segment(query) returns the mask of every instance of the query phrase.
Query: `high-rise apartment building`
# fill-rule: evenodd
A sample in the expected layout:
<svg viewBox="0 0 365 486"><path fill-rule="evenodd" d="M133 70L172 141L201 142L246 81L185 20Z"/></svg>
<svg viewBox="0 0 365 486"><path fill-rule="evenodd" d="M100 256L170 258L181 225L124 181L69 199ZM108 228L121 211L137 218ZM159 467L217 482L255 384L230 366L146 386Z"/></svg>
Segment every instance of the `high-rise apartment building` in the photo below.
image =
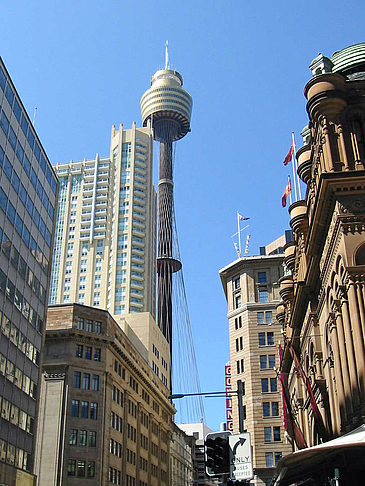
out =
<svg viewBox="0 0 365 486"><path fill-rule="evenodd" d="M0 58L0 280L0 483L12 486L16 484L33 484L33 480L26 471L32 472L34 440L34 423L37 412L40 357L44 333L52 247L52 237L57 194L57 180L44 150L3 63Z"/></svg>
<svg viewBox="0 0 365 486"><path fill-rule="evenodd" d="M60 186L49 300L50 304L74 302L106 309L117 319L126 313L148 312L155 316L156 234L156 194L152 181L152 132L149 124L143 128L137 128L134 123L131 129L124 129L121 124L118 130L112 128L109 157L82 161L56 165L55 169L60 181Z"/></svg>
<svg viewBox="0 0 365 486"><path fill-rule="evenodd" d="M231 370L231 388L236 391L241 380L243 395L243 429L250 433L253 455L254 480L250 484L261 485L268 485L274 473L274 468L283 455L291 452L291 446L286 440L283 425L280 385L276 370L279 366L278 343L282 340L280 327L275 318L277 305L280 301L279 288L279 280L283 275L283 262L284 256L281 251L289 236L288 233L280 238L276 242L260 249L261 255L240 258L220 270L220 275L228 305L228 312ZM239 433L239 417L237 395L232 395L233 433Z"/></svg>

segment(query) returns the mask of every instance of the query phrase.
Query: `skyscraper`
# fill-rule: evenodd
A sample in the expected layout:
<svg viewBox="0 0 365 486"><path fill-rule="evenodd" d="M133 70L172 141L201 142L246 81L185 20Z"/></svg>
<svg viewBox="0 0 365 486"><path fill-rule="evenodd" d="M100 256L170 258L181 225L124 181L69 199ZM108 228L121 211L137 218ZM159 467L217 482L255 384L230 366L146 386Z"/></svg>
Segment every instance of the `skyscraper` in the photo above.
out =
<svg viewBox="0 0 365 486"><path fill-rule="evenodd" d="M0 429L0 482L15 486L15 481L28 480L27 484L32 484L32 480L25 471L32 471L34 440L34 421L37 411L40 355L44 337L44 329L51 254L57 191L57 180L44 150L0 57L0 242L1 246L0 259L0 408L1 412Z"/></svg>
<svg viewBox="0 0 365 486"><path fill-rule="evenodd" d="M148 312L155 316L156 232L156 194L152 182L152 134L150 125L138 129L134 123L131 129L124 129L121 124L118 130L112 128L109 158L101 158L97 155L95 159L65 164L58 163L55 168L60 180L60 190L49 300L50 304L75 302L108 310L117 320L121 315L132 312Z"/></svg>

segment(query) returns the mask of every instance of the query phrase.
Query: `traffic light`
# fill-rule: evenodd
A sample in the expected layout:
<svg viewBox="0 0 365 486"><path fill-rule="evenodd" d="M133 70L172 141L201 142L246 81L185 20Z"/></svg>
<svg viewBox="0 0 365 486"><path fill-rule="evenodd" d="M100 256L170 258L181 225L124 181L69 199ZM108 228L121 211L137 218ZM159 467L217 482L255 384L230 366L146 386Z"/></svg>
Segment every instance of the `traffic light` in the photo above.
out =
<svg viewBox="0 0 365 486"><path fill-rule="evenodd" d="M230 432L217 432L208 434L205 439L205 457L206 473L210 476L217 476L230 473L230 455L231 453L229 443Z"/></svg>

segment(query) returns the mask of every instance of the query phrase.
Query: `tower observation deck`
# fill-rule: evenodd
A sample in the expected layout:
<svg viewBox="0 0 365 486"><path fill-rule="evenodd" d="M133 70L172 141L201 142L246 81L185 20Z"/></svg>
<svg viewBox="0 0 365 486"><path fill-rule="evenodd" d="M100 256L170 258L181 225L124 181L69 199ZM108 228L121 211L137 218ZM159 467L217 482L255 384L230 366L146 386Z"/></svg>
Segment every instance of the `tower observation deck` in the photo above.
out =
<svg viewBox="0 0 365 486"><path fill-rule="evenodd" d="M159 70L152 76L151 88L144 93L141 99L141 109L143 125L147 125L148 120L151 120L155 140L160 143L159 177L158 190L158 213L159 217L158 234L158 253L157 262L158 284L158 324L169 343L172 352L172 274L181 270L181 262L173 254L173 184L172 143L184 137L190 130L190 122L192 107L192 97L182 88L183 82L182 76L176 71L169 69L167 55L165 69Z"/></svg>

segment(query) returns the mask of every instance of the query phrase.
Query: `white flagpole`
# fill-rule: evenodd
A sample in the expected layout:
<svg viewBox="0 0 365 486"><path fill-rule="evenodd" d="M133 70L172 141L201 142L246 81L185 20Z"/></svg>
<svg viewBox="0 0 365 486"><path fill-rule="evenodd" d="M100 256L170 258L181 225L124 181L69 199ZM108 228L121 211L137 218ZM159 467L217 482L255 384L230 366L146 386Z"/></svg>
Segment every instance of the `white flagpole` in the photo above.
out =
<svg viewBox="0 0 365 486"><path fill-rule="evenodd" d="M295 170L293 155L293 153L292 152L292 156L291 160L292 164L293 178L294 187L295 195L295 203L298 200L297 189L296 183Z"/></svg>
<svg viewBox="0 0 365 486"><path fill-rule="evenodd" d="M291 184L290 177L288 174L288 182L290 189L289 195L290 205L292 204L292 197Z"/></svg>
<svg viewBox="0 0 365 486"><path fill-rule="evenodd" d="M238 233L239 249L239 256L241 256L241 242L240 225L240 217L238 211L237 212L237 217Z"/></svg>
<svg viewBox="0 0 365 486"><path fill-rule="evenodd" d="M294 132L292 132L292 139L293 147L294 159L296 175L297 184L298 184L299 199L301 200L302 198L301 191L300 182L298 174L298 166L296 154L296 148Z"/></svg>

